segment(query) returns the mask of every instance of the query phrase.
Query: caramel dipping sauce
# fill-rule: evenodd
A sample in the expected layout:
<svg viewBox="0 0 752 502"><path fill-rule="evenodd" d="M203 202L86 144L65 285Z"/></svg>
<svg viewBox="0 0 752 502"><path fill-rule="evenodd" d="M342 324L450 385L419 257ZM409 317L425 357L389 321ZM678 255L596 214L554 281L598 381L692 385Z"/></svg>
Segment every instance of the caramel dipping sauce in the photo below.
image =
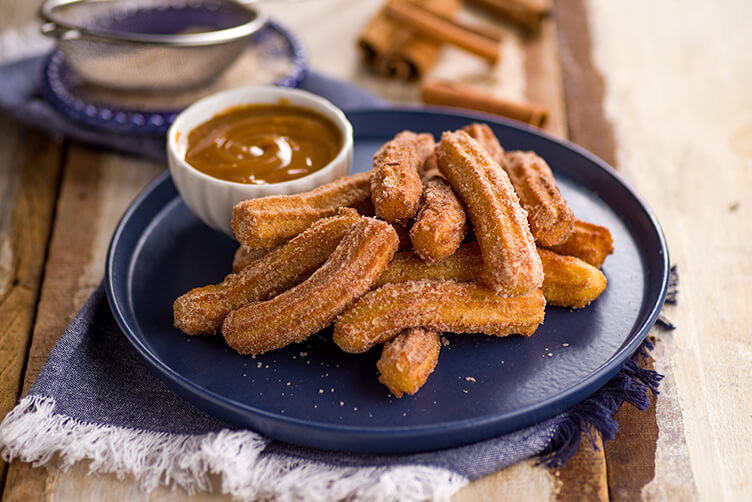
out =
<svg viewBox="0 0 752 502"><path fill-rule="evenodd" d="M326 166L337 156L343 145L342 133L333 121L309 109L281 103L237 106L227 109L189 132L185 160L197 170L213 177L227 181L250 184L272 184L301 178Z"/></svg>

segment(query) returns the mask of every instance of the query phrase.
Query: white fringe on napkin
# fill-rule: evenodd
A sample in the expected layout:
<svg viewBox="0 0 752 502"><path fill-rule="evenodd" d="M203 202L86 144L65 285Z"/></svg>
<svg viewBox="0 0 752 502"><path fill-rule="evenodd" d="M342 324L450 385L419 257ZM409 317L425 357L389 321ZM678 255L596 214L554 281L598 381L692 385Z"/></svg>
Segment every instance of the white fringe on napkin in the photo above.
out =
<svg viewBox="0 0 752 502"><path fill-rule="evenodd" d="M0 445L3 449L2 456L7 461L17 458L38 465L43 465L59 453L61 467L66 468L81 460L90 460L90 473L114 473L120 478L131 474L145 491L150 491L161 483L180 486L189 493L211 490L210 473L222 475L221 491L242 500L269 499L284 501L307 500L316 501L347 500L402 501L446 500L468 482L464 477L444 469L421 466L407 466L372 468L339 467L280 455L259 456L269 441L250 431L225 431L198 436L158 433L128 428L85 423L53 412L55 406L54 399L32 394L23 399L0 424Z"/></svg>

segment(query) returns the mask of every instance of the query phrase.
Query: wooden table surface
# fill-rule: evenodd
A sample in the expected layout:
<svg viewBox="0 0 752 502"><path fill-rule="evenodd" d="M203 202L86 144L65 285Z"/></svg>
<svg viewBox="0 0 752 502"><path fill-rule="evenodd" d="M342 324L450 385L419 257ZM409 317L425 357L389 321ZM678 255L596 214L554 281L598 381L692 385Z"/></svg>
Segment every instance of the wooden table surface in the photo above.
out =
<svg viewBox="0 0 752 502"><path fill-rule="evenodd" d="M567 467L556 471L525 461L470 484L456 495L455 500L752 500L752 403L747 390L752 372L752 58L751 1L706 2L699 0L560 0L539 37L525 37L513 28L489 19L505 30L501 61L495 69L454 49L446 49L434 74L467 81L515 99L526 99L547 105L552 113L548 128L557 135L569 137L619 168L657 214L668 239L672 260L682 273L679 304L664 311L678 327L672 332L656 330L655 369L666 375L657 398L644 414L626 405L618 414L621 429L616 439L593 449L587 441ZM120 156L22 128L0 113L0 416L4 416L30 387L59 336L103 276L105 250L117 220L134 196L165 168L164 164ZM269 7L270 12L300 34L309 50L312 67L401 103L417 103L416 85L385 81L368 74L359 63L354 42L360 28L379 5L381 0L319 0ZM130 480L106 475L88 475L85 462L62 471L52 463L38 469L18 461L0 467L2 501L51 500L228 500L218 493L189 497L180 491L161 487L147 495ZM0 29L25 27L34 20L37 2L0 0Z"/></svg>

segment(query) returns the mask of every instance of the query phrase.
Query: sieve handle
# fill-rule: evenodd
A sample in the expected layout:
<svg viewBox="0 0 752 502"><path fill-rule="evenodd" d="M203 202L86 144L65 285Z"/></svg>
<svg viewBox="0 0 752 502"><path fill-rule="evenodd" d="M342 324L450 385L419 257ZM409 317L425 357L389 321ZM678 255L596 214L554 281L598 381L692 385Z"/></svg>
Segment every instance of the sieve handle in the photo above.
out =
<svg viewBox="0 0 752 502"><path fill-rule="evenodd" d="M48 22L41 25L40 30L43 35L55 38L58 40L72 40L81 38L82 35L80 31L75 29L70 29L64 28L53 22Z"/></svg>

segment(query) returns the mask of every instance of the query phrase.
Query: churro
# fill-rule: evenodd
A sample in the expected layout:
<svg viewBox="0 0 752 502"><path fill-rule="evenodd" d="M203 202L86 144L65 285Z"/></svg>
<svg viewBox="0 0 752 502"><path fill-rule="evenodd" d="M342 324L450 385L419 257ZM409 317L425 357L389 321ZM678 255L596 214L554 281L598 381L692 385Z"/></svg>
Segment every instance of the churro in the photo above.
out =
<svg viewBox="0 0 752 502"><path fill-rule="evenodd" d="M542 267L528 223L526 211L520 206L518 198L506 173L490 156L481 145L463 131L444 133L436 151L439 168L462 201L473 224L483 259L485 283L497 292L510 296L521 296L541 287L543 279Z"/></svg>
<svg viewBox="0 0 752 502"><path fill-rule="evenodd" d="M559 254L573 256L579 258L597 268L601 267L607 256L614 252L613 239L608 228L579 220L575 220L573 234L562 244L555 246L546 247Z"/></svg>
<svg viewBox="0 0 752 502"><path fill-rule="evenodd" d="M222 332L228 345L241 354L257 354L281 348L289 344L302 341L312 334L326 327L355 300L368 291L396 252L398 239L393 227L385 222L366 217L360 217L322 266L303 282L268 301L254 302L230 313L222 323Z"/></svg>
<svg viewBox="0 0 752 502"><path fill-rule="evenodd" d="M359 173L319 187L309 192L293 195L280 195L248 200L238 203L233 209L232 228L238 240L243 244L251 248L274 248L303 231L319 219L336 214L340 207L352 207L359 209L363 206L370 206L370 186L368 173Z"/></svg>
<svg viewBox="0 0 752 502"><path fill-rule="evenodd" d="M385 270L376 282L374 288L390 283L398 283L419 280L450 280L462 282L480 281L483 265L477 243L472 242L463 245L453 254L441 262L437 263L428 263L412 252L401 252L396 254Z"/></svg>
<svg viewBox="0 0 752 502"><path fill-rule="evenodd" d="M327 260L345 235L360 217L354 209L342 209L339 215L320 220L284 245L251 263L240 271L229 275L219 284L196 288L178 298L173 304L174 326L187 334L193 335L216 333L220 328L225 317L232 311L250 302L269 299L306 279Z"/></svg>
<svg viewBox="0 0 752 502"><path fill-rule="evenodd" d="M538 243L544 246L551 246L563 243L572 235L575 217L572 211L558 189L553 173L547 163L540 157L533 152L514 151L505 153L502 165L510 179L520 200L521 205L527 211L531 232Z"/></svg>
<svg viewBox="0 0 752 502"><path fill-rule="evenodd" d="M388 387L394 397L401 398L405 392L412 395L422 386L433 371L438 361L440 346L440 338L437 332L421 328L412 328L404 331L391 340L385 343L377 367L380 373L379 381Z"/></svg>
<svg viewBox="0 0 752 502"><path fill-rule="evenodd" d="M233 269L233 273L237 273L254 261L266 255L273 250L258 248L250 248L241 244L235 252L232 265Z"/></svg>
<svg viewBox="0 0 752 502"><path fill-rule="evenodd" d="M576 257L560 255L552 251L539 248L539 252L543 265L545 277L542 289L547 302L552 305L573 308L583 308L592 302L605 290L607 281L605 275L597 268Z"/></svg>
<svg viewBox="0 0 752 502"><path fill-rule="evenodd" d="M434 138L429 134L419 134L409 131L403 131L395 136L395 138L384 144L374 156L370 180L371 198L377 216L391 223L398 222L404 222L414 217L418 210L422 191L422 185L418 171L432 153L434 146Z"/></svg>
<svg viewBox="0 0 752 502"><path fill-rule="evenodd" d="M504 297L485 287L470 282L438 281L410 281L405 283L387 284L365 295L339 317L335 323L333 339L342 350L349 353L362 353L379 343L386 342L404 330L415 327L422 327L433 330L457 333L482 333L499 336L515 333L530 336L543 321L545 310L545 300L541 291L536 290L526 295L513 298Z"/></svg>
<svg viewBox="0 0 752 502"><path fill-rule="evenodd" d="M419 173L421 177L424 181L431 178L435 176L442 176L438 168L438 166L435 153L432 152L426 159Z"/></svg>
<svg viewBox="0 0 752 502"><path fill-rule="evenodd" d="M410 238L413 250L423 259L430 262L439 262L454 253L460 245L467 232L466 216L463 206L446 180L439 177L434 177L425 182L421 203L421 207L410 230Z"/></svg>
<svg viewBox="0 0 752 502"><path fill-rule="evenodd" d="M586 306L600 295L606 286L606 279L602 272L584 261L572 256L563 256L542 248L538 248L544 272L542 291L548 304L565 307L578 308ZM476 282L480 276L483 266L481 255L476 243L468 243L462 245L454 254L438 264L427 263L413 253L397 253L374 286L378 287L385 284L422 280L451 280L461 282Z"/></svg>
<svg viewBox="0 0 752 502"><path fill-rule="evenodd" d="M488 125L484 123L472 123L462 128L463 131L467 132L469 136L476 140L489 154L494 161L502 166L505 152L498 139Z"/></svg>

